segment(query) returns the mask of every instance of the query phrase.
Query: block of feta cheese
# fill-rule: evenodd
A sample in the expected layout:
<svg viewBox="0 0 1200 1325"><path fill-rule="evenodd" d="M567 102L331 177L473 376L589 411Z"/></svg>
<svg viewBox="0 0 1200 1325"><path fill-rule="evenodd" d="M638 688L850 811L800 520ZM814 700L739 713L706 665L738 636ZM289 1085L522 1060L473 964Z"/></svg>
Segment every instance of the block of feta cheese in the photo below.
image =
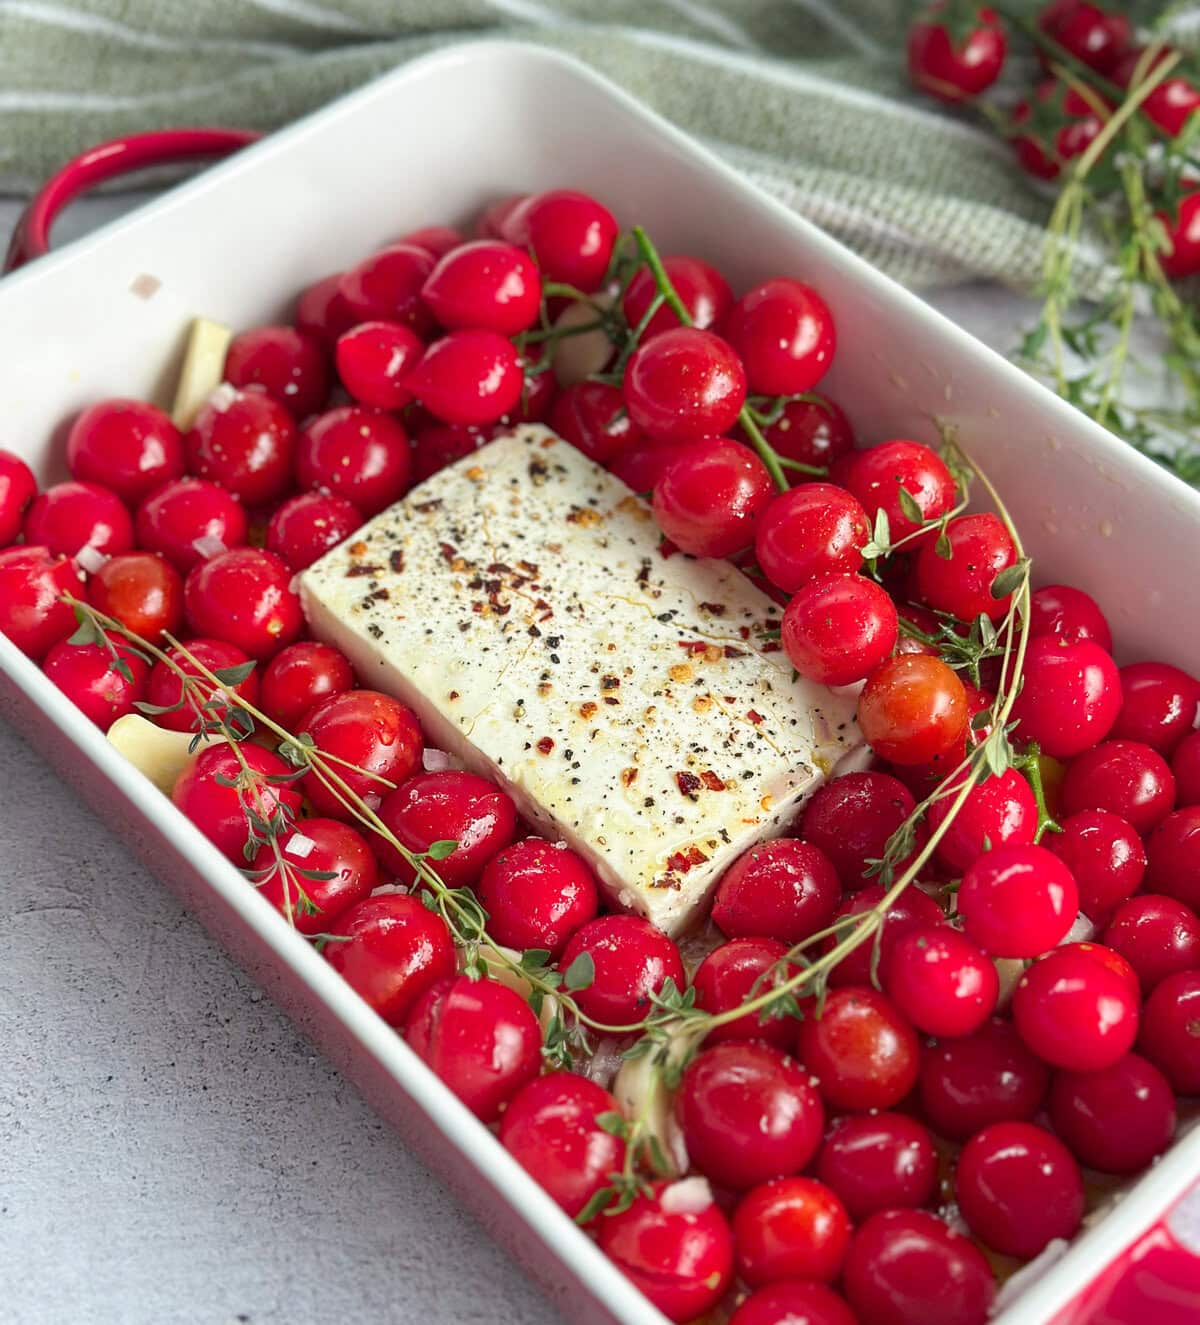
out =
<svg viewBox="0 0 1200 1325"><path fill-rule="evenodd" d="M365 685L391 693L415 709L431 744L458 756L470 768L500 780L538 831L569 844L587 858L614 902L676 935L698 920L722 871L753 843L783 831L796 805L862 743L853 719L855 698L794 678L777 640L780 609L728 563L663 554L650 510L628 487L543 427L531 426L489 444L428 479L304 572L299 585L312 633L345 651Z"/></svg>

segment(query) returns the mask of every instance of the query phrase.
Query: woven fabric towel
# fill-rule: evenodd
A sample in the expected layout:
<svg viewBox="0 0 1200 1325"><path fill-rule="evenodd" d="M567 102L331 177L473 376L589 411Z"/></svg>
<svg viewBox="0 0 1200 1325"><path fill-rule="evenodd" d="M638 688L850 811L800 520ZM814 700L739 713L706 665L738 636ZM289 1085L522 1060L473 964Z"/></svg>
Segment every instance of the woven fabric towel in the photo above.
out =
<svg viewBox="0 0 1200 1325"><path fill-rule="evenodd" d="M1046 205L1015 170L1005 145L964 117L943 113L910 92L904 72L904 34L913 6L903 0L0 0L0 191L27 192L74 153L111 136L156 127L205 124L274 128L380 73L447 42L502 36L542 43L578 56L700 139L777 197L822 226L892 275L915 288L988 277L1028 291L1037 282Z"/></svg>

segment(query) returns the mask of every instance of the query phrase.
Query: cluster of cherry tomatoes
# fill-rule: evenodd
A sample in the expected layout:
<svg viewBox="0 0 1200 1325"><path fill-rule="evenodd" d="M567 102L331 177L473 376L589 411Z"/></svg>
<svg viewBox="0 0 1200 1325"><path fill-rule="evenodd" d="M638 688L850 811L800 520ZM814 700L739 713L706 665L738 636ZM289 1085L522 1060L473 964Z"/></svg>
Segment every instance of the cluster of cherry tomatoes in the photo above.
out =
<svg viewBox="0 0 1200 1325"><path fill-rule="evenodd" d="M558 191L508 200L485 213L475 242L441 226L416 232L302 293L293 325L256 328L234 339L222 384L183 434L149 404L104 400L75 419L66 447L71 479L42 491L16 456L0 460L0 627L102 730L141 703L160 726L187 733L248 706L288 733L305 733L390 834L374 833L324 778L283 758L268 734L205 743L174 786L174 802L424 1060L661 1310L678 1322L725 1310L732 1325L981 1325L1002 1269L1076 1233L1086 1207L1082 1169L1120 1176L1145 1168L1173 1139L1177 1095L1200 1094L1200 681L1160 661L1117 667L1105 615L1085 592L1056 585L1032 593L1013 741L1024 760L975 784L954 814L948 795L916 808L982 739L1001 676L995 650L982 649L971 681L954 668L955 646L1012 614L1013 537L997 515L962 513L960 484L938 451L902 438L861 452L838 405L812 393L835 355L834 319L814 289L790 277L767 280L737 300L719 271L693 255L622 267L615 220L594 198ZM751 849L720 880L705 941L679 946L640 917L610 912L583 858L529 834L505 790L428 749L414 713L389 695L361 688L343 654L306 634L291 577L423 477L527 419L541 419L651 499L670 554L734 557L783 605L782 644L798 673L831 686L864 681L858 717L876 766L833 779L810 799L787 836ZM696 1011L718 1019L682 1072L670 1110L676 1173L655 1173L602 1055L545 1071L546 1011L512 967L470 968L412 864L415 855L484 910L491 941L545 969L588 974L566 984L576 1009L627 1049L663 990L687 991ZM798 946L885 902L877 864L907 824L912 858L941 830L923 874L885 910L878 942L851 951L793 1017L737 1014ZM77 617L62 594L85 601L134 635L71 643ZM558 348L596 320L605 339L584 377L562 367ZM184 691L198 664L226 681L202 712ZM604 1199L631 1168L641 1176L628 1201ZM247 818L246 770L257 777L253 818ZM785 491L773 482L769 460L795 480Z"/></svg>
<svg viewBox="0 0 1200 1325"><path fill-rule="evenodd" d="M1163 44L1152 52L1137 44L1135 28L1121 5L1094 4L1081 0L1053 0L1037 14L1035 31L1043 43L1037 48L1046 74L1012 110L1007 132L1020 166L1037 180L1054 181L1093 144L1136 77L1145 78L1173 52ZM1008 55L1008 24L995 9L971 0L953 0L948 4L935 4L910 30L908 49L909 72L917 88L946 103L963 103L978 97L998 81ZM1181 278L1200 272L1200 196L1194 181L1157 212L1169 244L1159 260L1168 277ZM1167 141L1179 141L1200 104L1200 80L1191 68L1180 66L1148 94L1138 111ZM1058 78L1050 69L1052 62L1088 78Z"/></svg>

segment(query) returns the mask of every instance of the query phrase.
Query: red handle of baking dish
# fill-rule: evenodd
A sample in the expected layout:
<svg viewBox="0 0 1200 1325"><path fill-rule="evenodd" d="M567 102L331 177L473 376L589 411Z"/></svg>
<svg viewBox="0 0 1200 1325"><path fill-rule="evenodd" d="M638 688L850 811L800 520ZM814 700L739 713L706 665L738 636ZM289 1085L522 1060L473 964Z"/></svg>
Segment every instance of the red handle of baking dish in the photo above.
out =
<svg viewBox="0 0 1200 1325"><path fill-rule="evenodd" d="M145 167L227 155L257 140L260 136L256 131L229 129L197 128L164 130L131 135L94 146L71 160L43 185L23 213L13 233L2 271L10 271L48 252L50 230L56 218L76 197L98 185Z"/></svg>

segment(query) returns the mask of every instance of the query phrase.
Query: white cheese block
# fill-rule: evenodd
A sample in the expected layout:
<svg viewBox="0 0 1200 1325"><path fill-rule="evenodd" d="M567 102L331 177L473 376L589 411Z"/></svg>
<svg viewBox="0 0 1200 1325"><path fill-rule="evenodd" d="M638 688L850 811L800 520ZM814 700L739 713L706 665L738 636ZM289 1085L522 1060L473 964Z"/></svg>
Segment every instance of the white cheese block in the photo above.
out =
<svg viewBox="0 0 1200 1325"><path fill-rule="evenodd" d="M777 640L779 608L728 563L663 554L651 513L628 487L543 427L530 426L492 443L427 480L302 574L299 588L312 633L347 653L365 685L392 693L415 709L430 742L502 782L540 832L565 841L588 859L613 901L675 935L699 917L722 871L753 843L784 830L795 806L849 753L861 748L851 696L795 679Z"/></svg>

